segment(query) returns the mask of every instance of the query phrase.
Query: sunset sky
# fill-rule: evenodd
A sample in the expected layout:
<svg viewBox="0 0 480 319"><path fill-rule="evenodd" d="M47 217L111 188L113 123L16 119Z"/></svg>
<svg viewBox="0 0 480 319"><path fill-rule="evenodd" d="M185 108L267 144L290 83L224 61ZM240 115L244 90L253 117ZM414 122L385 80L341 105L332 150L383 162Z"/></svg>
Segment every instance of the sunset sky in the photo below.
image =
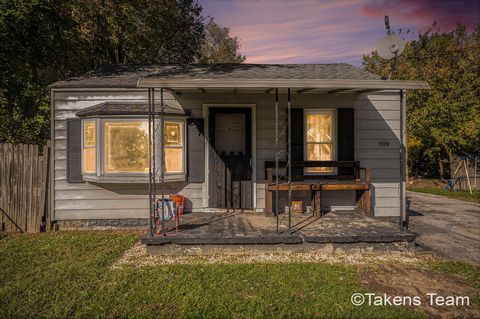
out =
<svg viewBox="0 0 480 319"><path fill-rule="evenodd" d="M198 0L204 9L204 14L211 16L219 23L230 28L231 34L241 38L241 52L247 56L247 63L314 63L343 62L360 65L362 55L374 50L377 42L385 35L383 15L389 15L392 28L408 29L415 31L408 38L416 37L418 31L426 30L435 20L441 30L451 31L459 21L471 29L480 21L480 0L340 0L336 1L314 0Z"/></svg>

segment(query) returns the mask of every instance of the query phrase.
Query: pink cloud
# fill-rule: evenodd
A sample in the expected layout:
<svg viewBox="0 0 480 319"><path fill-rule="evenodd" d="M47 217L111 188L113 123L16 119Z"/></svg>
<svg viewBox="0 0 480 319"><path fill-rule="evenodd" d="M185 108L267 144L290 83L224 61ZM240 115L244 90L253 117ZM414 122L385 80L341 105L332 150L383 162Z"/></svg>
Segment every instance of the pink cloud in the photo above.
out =
<svg viewBox="0 0 480 319"><path fill-rule="evenodd" d="M480 18L480 6L478 1L466 0L445 0L441 1L437 0L385 0L379 1L371 0L361 8L361 13L368 17L375 18L383 17L384 15L388 15L399 23L414 25L416 28L423 29L429 26L435 21L441 30L449 31L453 29L457 23L461 23L472 29L479 24Z"/></svg>
<svg viewBox="0 0 480 319"><path fill-rule="evenodd" d="M342 60L345 55L349 58L348 62L353 62L354 57L359 57L358 48L365 46L359 35L363 33L371 33L372 29L382 30L382 24L372 20L367 23L359 24L354 18L358 16L359 2L354 0L332 1L294 1L262 0L260 1L201 1L202 5L206 5L206 12L213 16L218 22L229 27L232 33L241 39L241 50L246 54L248 63L258 63L333 62ZM376 41L372 41L368 44L374 47Z"/></svg>
<svg viewBox="0 0 480 319"><path fill-rule="evenodd" d="M242 53L246 55L248 63L309 63L344 62L360 65L362 55L374 50L379 39L385 35L383 17L386 13L390 16L392 27L420 30L429 26L436 20L440 27L454 25L457 20L471 26L477 16L478 24L478 10L466 4L466 0L458 0L464 8L457 8L449 1L404 0L400 1L386 0L344 0L334 1L306 0L199 0L205 12L222 25L229 27L232 34L240 39ZM444 6L448 8L438 8Z"/></svg>

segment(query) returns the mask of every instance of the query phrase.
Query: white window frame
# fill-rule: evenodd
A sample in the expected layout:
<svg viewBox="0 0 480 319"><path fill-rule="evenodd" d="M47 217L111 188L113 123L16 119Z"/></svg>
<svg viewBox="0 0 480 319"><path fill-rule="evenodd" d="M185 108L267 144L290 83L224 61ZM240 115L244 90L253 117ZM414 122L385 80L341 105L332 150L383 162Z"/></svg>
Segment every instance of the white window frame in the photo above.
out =
<svg viewBox="0 0 480 319"><path fill-rule="evenodd" d="M304 153L303 155L304 161L307 161L307 144L331 144L324 142L307 142L307 114L332 114L332 157L331 161L337 161L337 144L338 140L337 135L337 109L304 109L303 120L303 145ZM335 175L338 169L333 168L331 172L308 172L307 168L304 168L304 175Z"/></svg>
<svg viewBox="0 0 480 319"><path fill-rule="evenodd" d="M105 124L115 122L144 122L148 124L148 119L142 118L135 118L131 117L127 118L120 118L106 118L100 120L101 134L101 154L100 158L101 164L101 172L103 176L123 176L121 175L130 176L148 176L148 173L136 172L106 172L105 165L105 158L106 160L105 151L106 146L105 143Z"/></svg>
<svg viewBox="0 0 480 319"><path fill-rule="evenodd" d="M89 176L94 176L99 174L99 173L100 168L98 164L99 151L98 147L99 139L99 129L98 120L94 118L86 118L81 121L81 171L82 175ZM85 136L85 132L84 123L87 122L93 122L95 125L95 155L96 159L95 168L95 172L85 172L84 169L84 162Z"/></svg>
<svg viewBox="0 0 480 319"><path fill-rule="evenodd" d="M187 163L186 161L187 157L186 136L187 132L186 129L187 125L185 119L177 118L168 118L163 121L166 122L173 122L182 123L182 143L183 153L182 155L183 159L182 172L169 172L165 171L165 175L169 175L186 174L186 167ZM160 141L161 140L157 139L158 143L157 144L156 154L160 154L161 150L160 149ZM171 148L175 149L181 147L175 146L168 146L168 147L164 145L164 148ZM160 163L160 159L158 159L156 163Z"/></svg>
<svg viewBox="0 0 480 319"><path fill-rule="evenodd" d="M95 116L83 118L81 122L81 151L82 174L87 181L100 181L103 179L107 182L109 177L114 177L119 178L123 177L134 178L138 178L138 182L142 182L147 181L148 173L136 172L105 172L105 139L104 124L107 122L133 122L144 121L148 122L148 119L144 117L128 116L117 116L113 117ZM96 125L96 173L83 173L83 168L84 156L83 152L84 142L84 122L91 122L94 121ZM187 152L187 129L186 118L175 116L165 116L165 122L181 122L183 125L182 137L183 155L183 172L166 172L164 173L166 181L171 180L186 180ZM157 167L157 174L160 175L160 171L158 169L160 165L160 156L161 152L160 147L160 130L157 130L156 143L155 147ZM159 123L159 118L155 120ZM129 179L130 182L135 181Z"/></svg>

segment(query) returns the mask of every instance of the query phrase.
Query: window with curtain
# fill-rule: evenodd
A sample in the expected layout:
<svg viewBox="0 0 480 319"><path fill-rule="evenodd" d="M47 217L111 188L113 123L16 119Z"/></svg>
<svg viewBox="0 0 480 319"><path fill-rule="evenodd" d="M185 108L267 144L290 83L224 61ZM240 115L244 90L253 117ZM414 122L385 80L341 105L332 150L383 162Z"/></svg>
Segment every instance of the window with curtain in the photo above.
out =
<svg viewBox="0 0 480 319"><path fill-rule="evenodd" d="M82 162L83 172L86 176L95 174L100 177L106 174L147 174L149 170L148 149L148 121L141 119L90 119L83 120L82 129L83 127ZM165 120L164 129L164 160L166 174L184 174L185 170L185 120ZM98 147L103 152L97 152L97 136L100 136ZM161 143L157 135L157 149ZM96 162L103 163L97 168ZM160 164L157 160L157 169Z"/></svg>
<svg viewBox="0 0 480 319"><path fill-rule="evenodd" d="M83 120L83 174L97 174L97 160L102 163L100 170L100 176L104 174L125 173L132 173L143 174L148 173L149 168L148 153L148 122L145 120L131 120L127 119L123 120L101 119L101 120ZM185 171L184 165L185 159L185 139L184 132L185 126L184 121L178 120L165 121L164 130L164 149L165 173L170 174L183 174ZM99 146L103 151L101 155L97 150L97 145L96 141L97 134L102 137ZM158 137L156 140L158 148L160 142ZM96 121L100 124L97 131ZM159 164L157 161L157 168Z"/></svg>
<svg viewBox="0 0 480 319"><path fill-rule="evenodd" d="M305 128L306 136L305 140L306 160L311 161L329 161L334 160L334 125L335 111L325 111L307 111L306 114ZM333 171L333 168L329 167L311 167L306 170L307 173L329 173Z"/></svg>
<svg viewBox="0 0 480 319"><path fill-rule="evenodd" d="M184 140L183 133L184 129L183 122L175 122L165 121L164 138L164 145L165 167L165 173L182 173L184 170Z"/></svg>
<svg viewBox="0 0 480 319"><path fill-rule="evenodd" d="M148 121L106 121L103 123L104 127L104 169L105 173L148 173L149 166L148 157Z"/></svg>
<svg viewBox="0 0 480 319"><path fill-rule="evenodd" d="M83 162L82 166L83 168L83 173L88 174L96 174L96 121L85 121L83 129Z"/></svg>

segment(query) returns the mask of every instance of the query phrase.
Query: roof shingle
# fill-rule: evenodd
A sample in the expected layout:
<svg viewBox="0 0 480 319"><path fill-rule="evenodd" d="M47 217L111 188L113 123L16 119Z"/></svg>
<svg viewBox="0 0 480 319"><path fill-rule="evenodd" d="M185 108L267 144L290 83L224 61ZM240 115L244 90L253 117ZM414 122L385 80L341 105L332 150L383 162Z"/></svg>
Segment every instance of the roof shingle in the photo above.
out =
<svg viewBox="0 0 480 319"><path fill-rule="evenodd" d="M183 65L116 65L106 66L98 70L91 71L83 75L54 83L49 87L53 88L132 88L136 87L140 78L187 79L301 79L334 79L357 80L380 80L380 77L355 66L343 63L335 64L224 64L202 65L197 64Z"/></svg>
<svg viewBox="0 0 480 319"><path fill-rule="evenodd" d="M97 105L92 106L81 110L75 113L79 117L98 116L115 115L148 115L148 103L128 103L108 102L104 102ZM190 110L182 108L174 102L172 106L169 100L165 102L164 115L190 115ZM156 104L155 107L155 111L158 115L160 113L161 109L160 105Z"/></svg>

